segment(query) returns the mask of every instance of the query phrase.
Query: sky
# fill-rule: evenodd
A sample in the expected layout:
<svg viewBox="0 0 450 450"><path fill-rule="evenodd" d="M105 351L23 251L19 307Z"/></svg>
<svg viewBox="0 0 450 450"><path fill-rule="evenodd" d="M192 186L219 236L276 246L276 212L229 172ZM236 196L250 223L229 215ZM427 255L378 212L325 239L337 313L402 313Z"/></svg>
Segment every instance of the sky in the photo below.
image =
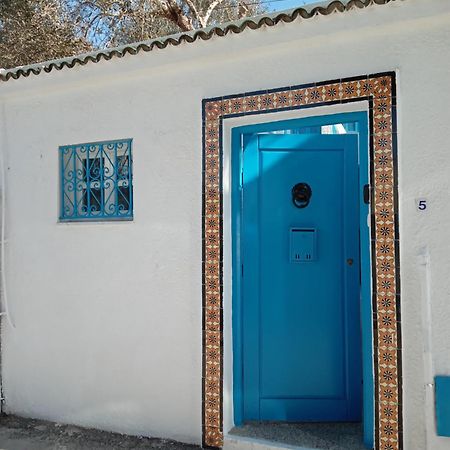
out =
<svg viewBox="0 0 450 450"><path fill-rule="evenodd" d="M316 3L320 0L274 0L276 1L271 1L269 4L269 11L277 11L289 9L306 5L313 3Z"/></svg>

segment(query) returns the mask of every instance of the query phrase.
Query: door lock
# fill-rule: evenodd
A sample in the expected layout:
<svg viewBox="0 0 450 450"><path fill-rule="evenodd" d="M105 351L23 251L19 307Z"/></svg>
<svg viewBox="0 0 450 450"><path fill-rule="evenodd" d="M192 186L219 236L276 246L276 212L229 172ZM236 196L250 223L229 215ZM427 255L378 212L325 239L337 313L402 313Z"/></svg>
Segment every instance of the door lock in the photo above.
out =
<svg viewBox="0 0 450 450"><path fill-rule="evenodd" d="M347 260L347 264L350 266L352 266L354 261L353 260L352 258L348 258Z"/></svg>

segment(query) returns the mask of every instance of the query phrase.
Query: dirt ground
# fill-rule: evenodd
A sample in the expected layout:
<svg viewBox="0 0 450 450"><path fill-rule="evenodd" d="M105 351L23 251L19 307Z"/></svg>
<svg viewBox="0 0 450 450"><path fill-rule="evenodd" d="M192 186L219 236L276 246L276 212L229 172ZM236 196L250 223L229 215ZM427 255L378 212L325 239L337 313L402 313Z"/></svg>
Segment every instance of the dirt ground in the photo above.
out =
<svg viewBox="0 0 450 450"><path fill-rule="evenodd" d="M175 450L190 449L194 450L200 447L162 439L129 436L73 426L37 420L27 419L5 415L0 417L0 450L87 450L146 449Z"/></svg>

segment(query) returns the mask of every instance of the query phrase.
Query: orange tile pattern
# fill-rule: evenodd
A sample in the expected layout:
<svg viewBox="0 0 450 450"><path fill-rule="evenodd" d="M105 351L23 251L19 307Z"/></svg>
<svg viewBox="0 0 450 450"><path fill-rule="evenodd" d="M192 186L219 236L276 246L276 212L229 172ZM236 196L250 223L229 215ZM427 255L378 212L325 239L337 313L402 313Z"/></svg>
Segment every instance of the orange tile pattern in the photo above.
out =
<svg viewBox="0 0 450 450"><path fill-rule="evenodd" d="M401 364L401 344L399 304L399 259L396 197L396 121L395 73L380 74L300 86L203 101L203 147L204 152L203 193L203 435L204 447L221 448L223 443L222 422L222 385L223 363L222 326L222 198L221 185L222 169L221 132L223 117L265 113L269 112L364 100L369 102L370 120L370 140L372 239L373 312L375 385L375 447L379 450L398 450L402 449Z"/></svg>

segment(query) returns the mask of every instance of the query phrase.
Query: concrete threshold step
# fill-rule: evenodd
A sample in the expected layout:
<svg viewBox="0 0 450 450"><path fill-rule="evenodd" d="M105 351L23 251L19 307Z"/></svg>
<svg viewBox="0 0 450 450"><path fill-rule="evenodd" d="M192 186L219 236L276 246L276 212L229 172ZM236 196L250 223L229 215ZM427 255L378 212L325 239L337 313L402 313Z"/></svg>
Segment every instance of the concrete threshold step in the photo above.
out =
<svg viewBox="0 0 450 450"><path fill-rule="evenodd" d="M295 446L282 443L273 442L265 439L261 439L245 437L233 435L226 435L224 441L223 450L285 450L317 450L311 448Z"/></svg>
<svg viewBox="0 0 450 450"><path fill-rule="evenodd" d="M234 428L225 436L223 450L275 450L286 449L309 450L367 450L363 444L362 427L360 423L294 423L272 422L250 422Z"/></svg>

